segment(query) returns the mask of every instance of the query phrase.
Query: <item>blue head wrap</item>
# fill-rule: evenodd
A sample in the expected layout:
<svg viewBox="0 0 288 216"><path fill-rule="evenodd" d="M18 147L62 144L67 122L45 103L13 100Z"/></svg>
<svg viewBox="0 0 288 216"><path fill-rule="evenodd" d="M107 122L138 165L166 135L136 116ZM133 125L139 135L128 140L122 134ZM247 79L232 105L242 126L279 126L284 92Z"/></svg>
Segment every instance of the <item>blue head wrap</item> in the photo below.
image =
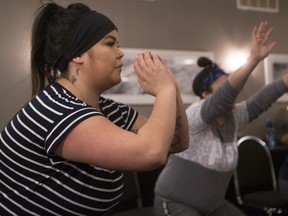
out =
<svg viewBox="0 0 288 216"><path fill-rule="evenodd" d="M219 78L224 75L227 75L223 70L218 67L214 67L216 68L211 68L209 73L203 78L200 90L202 92L208 90L214 81L215 81Z"/></svg>
<svg viewBox="0 0 288 216"><path fill-rule="evenodd" d="M195 78L193 82L193 89L194 93L200 97L203 92L208 90L214 81L215 81L219 78L224 75L228 75L222 69L217 66L218 65L213 64L213 65L205 67Z"/></svg>

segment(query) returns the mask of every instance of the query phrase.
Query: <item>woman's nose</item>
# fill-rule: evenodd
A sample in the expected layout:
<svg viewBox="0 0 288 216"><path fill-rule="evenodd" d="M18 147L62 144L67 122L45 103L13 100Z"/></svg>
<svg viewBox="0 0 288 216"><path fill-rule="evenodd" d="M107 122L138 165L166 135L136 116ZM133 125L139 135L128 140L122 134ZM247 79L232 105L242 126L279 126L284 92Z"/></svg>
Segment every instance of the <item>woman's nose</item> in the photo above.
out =
<svg viewBox="0 0 288 216"><path fill-rule="evenodd" d="M121 58L125 55L124 54L121 50L122 49L118 48L119 50L119 55L118 53L119 58Z"/></svg>

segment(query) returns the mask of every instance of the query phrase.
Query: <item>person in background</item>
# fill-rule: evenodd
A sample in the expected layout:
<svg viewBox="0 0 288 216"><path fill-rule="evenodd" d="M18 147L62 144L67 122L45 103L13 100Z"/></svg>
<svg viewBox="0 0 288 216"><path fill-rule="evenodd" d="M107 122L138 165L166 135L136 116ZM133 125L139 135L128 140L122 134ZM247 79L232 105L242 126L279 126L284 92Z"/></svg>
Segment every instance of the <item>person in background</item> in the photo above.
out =
<svg viewBox="0 0 288 216"><path fill-rule="evenodd" d="M204 68L195 78L193 82L193 92L202 99L198 102L194 103L186 109L189 126L189 148L182 152L174 155L170 155L167 163L158 177L155 187L154 208L155 216L226 216L245 215L238 208L231 203L225 200L225 194L232 175L237 165L238 156L237 143L237 132L267 109L282 95L288 91L288 73L281 79L269 84L253 95L249 99L238 104L235 102L238 95L244 87L247 80L256 66L260 62L272 51L276 44L275 42L267 43L274 28L269 28L267 22L261 22L259 26L254 28L252 32L252 44L250 55L246 63L230 75L226 74L220 67L209 59L204 57L198 59L198 64Z"/></svg>
<svg viewBox="0 0 288 216"><path fill-rule="evenodd" d="M145 92L155 96L155 103L148 119L129 106L101 96L104 91L120 83L123 52L118 47L118 29L109 18L81 3L71 4L66 8L53 2L48 2L40 7L33 25L31 59L33 97L6 126L0 135L0 189L0 211L2 215L108 215L117 204L122 195L123 183L123 171L140 171L153 169L165 164L168 154L182 151L188 147L188 127L187 118L176 81L170 70L160 57L151 53L140 53L135 60L134 65L140 84ZM50 83L45 88L45 76Z"/></svg>

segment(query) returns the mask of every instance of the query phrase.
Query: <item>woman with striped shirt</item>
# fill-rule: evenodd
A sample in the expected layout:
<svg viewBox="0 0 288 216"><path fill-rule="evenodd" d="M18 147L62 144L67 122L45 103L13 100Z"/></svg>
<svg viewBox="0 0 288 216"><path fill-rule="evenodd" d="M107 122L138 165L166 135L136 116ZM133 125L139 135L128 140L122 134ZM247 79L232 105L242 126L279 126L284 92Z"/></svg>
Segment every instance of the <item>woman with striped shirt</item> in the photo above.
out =
<svg viewBox="0 0 288 216"><path fill-rule="evenodd" d="M163 165L166 161L168 153L178 152L187 148L188 143L187 120L176 81L169 69L158 56L148 53L139 54L134 63L139 82L145 92L155 96L155 103L150 117L147 119L128 106L100 96L104 91L119 83L122 64L120 59L124 56L118 45L118 30L110 19L80 3L72 4L65 8L54 3L48 3L41 7L33 25L31 60L33 91L33 97L6 126L0 135L0 211L2 215L108 215L117 204L122 194L122 171L136 171L153 169ZM46 78L50 84L44 88Z"/></svg>

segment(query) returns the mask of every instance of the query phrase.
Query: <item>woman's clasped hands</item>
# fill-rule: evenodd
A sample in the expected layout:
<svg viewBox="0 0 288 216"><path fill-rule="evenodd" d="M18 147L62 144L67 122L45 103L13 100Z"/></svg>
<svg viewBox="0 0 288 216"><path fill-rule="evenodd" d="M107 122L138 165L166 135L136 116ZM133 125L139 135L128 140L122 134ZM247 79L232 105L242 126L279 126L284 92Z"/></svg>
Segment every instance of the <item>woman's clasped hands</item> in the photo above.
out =
<svg viewBox="0 0 288 216"><path fill-rule="evenodd" d="M176 90L177 88L177 83L175 78L171 71L164 61L157 55L153 54L150 52L146 52L144 53L139 53L137 57L134 62L134 68L136 72L138 77L138 81L142 88L143 88L144 92L154 96L156 96L162 91L168 89L172 89Z"/></svg>

